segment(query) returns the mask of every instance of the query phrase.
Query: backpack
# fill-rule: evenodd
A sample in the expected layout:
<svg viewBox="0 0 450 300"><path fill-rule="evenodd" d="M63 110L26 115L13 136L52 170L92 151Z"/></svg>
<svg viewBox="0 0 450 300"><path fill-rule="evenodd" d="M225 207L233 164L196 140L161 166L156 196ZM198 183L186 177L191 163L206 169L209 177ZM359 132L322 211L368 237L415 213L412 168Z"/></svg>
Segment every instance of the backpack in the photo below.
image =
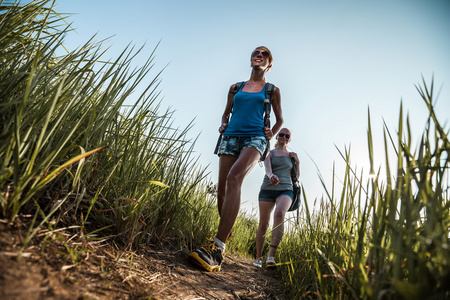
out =
<svg viewBox="0 0 450 300"><path fill-rule="evenodd" d="M291 170L291 177L293 185L293 200L288 210L289 212L293 211L298 210L298 209L300 205L301 189L297 176L297 170L294 159L292 157L291 159L293 164L293 168Z"/></svg>
<svg viewBox="0 0 450 300"><path fill-rule="evenodd" d="M264 103L265 109L264 107L265 112L264 115L264 123L265 127L269 127L270 129L270 121L271 105L274 86L272 83L266 83L265 86L265 98ZM234 95L242 88L245 83L245 81L241 81L236 83L233 90L230 92ZM260 160L260 161L264 161L270 148L270 142L268 139L267 142L265 150ZM220 134L214 153L215 154L217 154L220 143L221 142L222 134ZM232 110L232 102L229 110L228 119L231 114Z"/></svg>

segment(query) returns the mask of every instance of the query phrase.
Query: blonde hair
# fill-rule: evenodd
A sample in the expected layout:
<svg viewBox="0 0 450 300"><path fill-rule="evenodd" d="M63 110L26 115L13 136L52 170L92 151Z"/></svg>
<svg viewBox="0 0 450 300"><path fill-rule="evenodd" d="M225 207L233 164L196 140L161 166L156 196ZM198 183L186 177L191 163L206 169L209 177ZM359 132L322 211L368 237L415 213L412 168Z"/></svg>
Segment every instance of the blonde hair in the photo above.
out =
<svg viewBox="0 0 450 300"><path fill-rule="evenodd" d="M258 46L260 47L256 47L255 50L258 49L262 49L267 52L269 53L269 64L265 71L266 72L268 72L271 68L273 64L273 57L271 52L267 47L263 46ZM250 61L252 57L253 56L251 56Z"/></svg>
<svg viewBox="0 0 450 300"><path fill-rule="evenodd" d="M278 136L281 131L281 130L285 130L289 131L290 136L292 137L292 131L290 129L286 128L281 128L277 135ZM278 145L278 140L276 140L276 141L273 148L276 149Z"/></svg>

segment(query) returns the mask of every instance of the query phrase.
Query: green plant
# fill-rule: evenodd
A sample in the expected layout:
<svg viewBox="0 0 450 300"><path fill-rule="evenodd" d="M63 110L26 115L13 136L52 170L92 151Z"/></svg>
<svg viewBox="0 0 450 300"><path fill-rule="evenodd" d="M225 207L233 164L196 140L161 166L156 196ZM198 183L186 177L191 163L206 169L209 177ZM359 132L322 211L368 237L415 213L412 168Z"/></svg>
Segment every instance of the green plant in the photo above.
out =
<svg viewBox="0 0 450 300"><path fill-rule="evenodd" d="M0 5L0 58L2 62L0 69L0 198L1 216L13 220L22 212L33 213L35 217L26 242L30 240L40 227L52 222L78 223L82 233L104 229L106 234L134 247L177 236L177 243L184 244L192 234L193 226L210 228L214 199L206 190L206 169L198 166L197 159L192 157L192 148L195 142L187 137L191 124L182 130L173 125L173 112L167 110L161 114L158 88L160 72L146 83L153 66L155 48L143 65L133 67L133 58L144 50L128 46L115 60L103 61L107 51L92 40L70 52L62 46L63 37L71 32L71 28L54 8L54 3L43 0L23 4ZM124 105L126 100L135 104ZM137 95L138 86L141 93Z"/></svg>
<svg viewBox="0 0 450 300"><path fill-rule="evenodd" d="M347 166L340 195L336 196L334 181L330 192L322 181L329 199L321 201L319 213L311 214L304 194L306 219L295 227L282 242L279 253L280 259L287 262L282 270L284 279L289 285L290 295L296 297L322 297L326 299L439 299L449 297L450 259L449 234L450 225L449 172L449 159L450 146L448 135L436 118L433 106L433 81L429 90L423 81L423 87L417 87L429 111L428 122L417 149L413 150L409 118L404 131L403 108L400 108L399 126L397 137L393 137L385 125L385 152L386 180L381 179L381 169L376 170L374 164L372 132L369 113L368 142L371 177L367 180L350 166L350 151L341 154ZM390 164L388 141L392 143L397 162L394 172Z"/></svg>

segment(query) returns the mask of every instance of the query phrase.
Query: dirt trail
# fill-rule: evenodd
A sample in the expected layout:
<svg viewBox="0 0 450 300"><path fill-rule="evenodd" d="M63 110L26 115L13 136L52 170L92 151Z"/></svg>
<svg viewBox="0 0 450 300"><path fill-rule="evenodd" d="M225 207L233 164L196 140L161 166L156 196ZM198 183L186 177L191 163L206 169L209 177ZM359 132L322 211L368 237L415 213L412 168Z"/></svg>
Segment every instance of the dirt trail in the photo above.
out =
<svg viewBox="0 0 450 300"><path fill-rule="evenodd" d="M284 299L282 292L283 285L277 270L255 269L250 259L227 254L223 263L221 272L213 273L201 271L187 259L185 252L177 251L147 249L137 252L118 251L108 243L84 245L73 241L80 240L63 232L45 239L44 230L29 244L20 260L15 259L27 229L22 226L6 224L5 220L0 220L0 299L24 299L28 300L41 299L187 299ZM78 249L70 255L68 249Z"/></svg>

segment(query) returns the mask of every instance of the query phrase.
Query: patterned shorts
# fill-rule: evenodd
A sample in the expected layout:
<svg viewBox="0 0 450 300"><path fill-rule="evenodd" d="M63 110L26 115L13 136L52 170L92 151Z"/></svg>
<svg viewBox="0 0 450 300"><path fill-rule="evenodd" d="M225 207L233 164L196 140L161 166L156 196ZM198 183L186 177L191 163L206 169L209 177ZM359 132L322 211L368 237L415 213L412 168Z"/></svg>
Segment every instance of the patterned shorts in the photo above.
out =
<svg viewBox="0 0 450 300"><path fill-rule="evenodd" d="M221 142L219 146L218 155L225 154L236 156L239 156L241 151L247 147L251 147L255 148L259 151L261 155L264 153L267 143L265 137L261 136L247 137L223 136Z"/></svg>

